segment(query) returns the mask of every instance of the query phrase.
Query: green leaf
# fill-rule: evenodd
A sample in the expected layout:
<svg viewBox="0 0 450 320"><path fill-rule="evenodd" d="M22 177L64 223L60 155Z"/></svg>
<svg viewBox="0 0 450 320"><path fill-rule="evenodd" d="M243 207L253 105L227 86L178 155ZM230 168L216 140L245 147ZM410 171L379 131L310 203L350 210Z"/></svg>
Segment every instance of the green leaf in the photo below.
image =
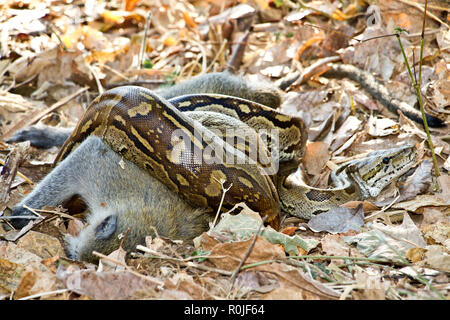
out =
<svg viewBox="0 0 450 320"><path fill-rule="evenodd" d="M240 241L247 240L253 236L257 231L261 223L261 217L257 213L247 210L243 210L242 212L236 215L224 214L221 219L221 220L213 229L214 232L226 235L234 241ZM317 240L309 239L304 239L297 235L291 236L276 231L270 227L263 227L260 235L273 244L281 244L289 255L298 255L299 251L296 247L300 247L307 252L308 252L317 246L319 242Z"/></svg>
<svg viewBox="0 0 450 320"><path fill-rule="evenodd" d="M146 69L151 69L153 68L153 64L149 59L145 59L142 64L142 67Z"/></svg>

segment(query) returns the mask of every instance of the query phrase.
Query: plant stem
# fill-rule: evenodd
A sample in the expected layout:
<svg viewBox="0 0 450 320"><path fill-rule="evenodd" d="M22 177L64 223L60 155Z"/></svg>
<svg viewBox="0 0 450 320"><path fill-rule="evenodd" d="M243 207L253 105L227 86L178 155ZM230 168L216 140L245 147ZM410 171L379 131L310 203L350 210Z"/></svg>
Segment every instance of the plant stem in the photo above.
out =
<svg viewBox="0 0 450 320"><path fill-rule="evenodd" d="M149 11L145 22L144 34L142 42L142 44L139 57L139 69L142 69L144 55L146 51L146 45L148 30L150 25L151 17L151 11Z"/></svg>
<svg viewBox="0 0 450 320"><path fill-rule="evenodd" d="M312 255L305 255L301 256L290 256L287 258L292 259L315 259L328 260L335 259L352 260L356 260L373 262L378 263L388 263L397 265L404 266L410 265L410 263L395 261L371 258L363 257L340 256L332 256L316 255L318 256Z"/></svg>
<svg viewBox="0 0 450 320"><path fill-rule="evenodd" d="M424 127L427 137L427 142L430 149L433 161L435 172L436 177L440 177L440 174L435 154L430 132L429 129L424 109L422 96L421 95L421 70L423 54L423 48L424 28L425 24L424 22L422 31L421 40L419 63L419 80L416 82L412 73L403 47L401 41L400 36L401 30L398 30L396 35L410 78L416 93L417 98L419 103L421 113ZM440 188L435 184L436 189ZM424 19L426 19L426 14L424 14ZM426 11L426 4L425 9ZM427 1L424 2L427 3Z"/></svg>

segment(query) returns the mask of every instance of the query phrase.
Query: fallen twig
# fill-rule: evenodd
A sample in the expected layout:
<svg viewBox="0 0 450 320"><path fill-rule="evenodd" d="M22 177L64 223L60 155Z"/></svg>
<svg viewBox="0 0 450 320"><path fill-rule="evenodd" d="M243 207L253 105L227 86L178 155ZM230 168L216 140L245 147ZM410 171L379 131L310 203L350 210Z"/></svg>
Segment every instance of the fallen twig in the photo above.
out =
<svg viewBox="0 0 450 320"><path fill-rule="evenodd" d="M277 85L282 91L292 86L297 86L301 84L308 79L314 74L318 73L318 69L325 66L327 63L339 61L341 58L338 56L334 56L320 59L308 67L304 69L302 73L298 72L295 72L289 75L288 77L280 79L277 83Z"/></svg>
<svg viewBox="0 0 450 320"><path fill-rule="evenodd" d="M232 275L232 272L216 268L208 267L204 265L197 264L190 261L186 261L183 259L176 258L168 256L141 245L137 245L136 249L148 253L153 254L155 258L171 260L178 262L182 264L187 267L193 267L201 270L218 273L223 275L230 276Z"/></svg>
<svg viewBox="0 0 450 320"><path fill-rule="evenodd" d="M144 32L142 43L140 50L139 59L139 69L142 69L143 65L143 58L146 51L147 36L150 23L151 19L151 11L149 11L146 18Z"/></svg>
<svg viewBox="0 0 450 320"><path fill-rule="evenodd" d="M109 257L96 251L93 251L92 254L100 258L124 267L126 271L127 271L135 275L147 280L155 283L160 286L164 285L164 282L151 278L140 273L135 271L127 265L122 262L115 259Z"/></svg>
<svg viewBox="0 0 450 320"><path fill-rule="evenodd" d="M214 228L218 219L219 214L222 207L225 195L227 191L231 188L233 184L231 183L229 187L225 189L224 186L225 181L220 181L214 178L214 179L220 183L221 183L222 191L223 191L222 196L217 212L214 220L210 228L210 230Z"/></svg>
<svg viewBox="0 0 450 320"><path fill-rule="evenodd" d="M57 102L51 106L39 112L35 115L31 117L28 115L19 121L11 128L0 137L0 140L6 140L13 135L15 131L19 130L24 127L29 126L33 124L49 113L54 111L61 107L88 89L88 87L85 87L78 90L72 94L68 96L61 99Z"/></svg>
<svg viewBox="0 0 450 320"><path fill-rule="evenodd" d="M21 172L17 171L16 175L23 179L28 183L32 185L33 183L34 185L34 182L23 174ZM5 162L0 159L0 165L4 166L5 164Z"/></svg>
<svg viewBox="0 0 450 320"><path fill-rule="evenodd" d="M45 296L61 294L67 292L72 291L69 289L59 289L61 290L56 290L47 292L43 292L28 296L21 298L17 299L20 300L28 300Z"/></svg>

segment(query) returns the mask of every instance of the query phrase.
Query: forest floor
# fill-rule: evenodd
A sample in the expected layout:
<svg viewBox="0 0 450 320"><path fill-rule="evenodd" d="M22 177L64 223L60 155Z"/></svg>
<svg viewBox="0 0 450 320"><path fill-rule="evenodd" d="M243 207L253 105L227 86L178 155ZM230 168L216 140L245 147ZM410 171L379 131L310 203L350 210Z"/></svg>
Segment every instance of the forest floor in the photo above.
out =
<svg viewBox="0 0 450 320"><path fill-rule="evenodd" d="M127 255L120 248L96 264L69 260L64 253L64 234L76 235L84 226L83 218L67 216L63 208L44 208L44 220L15 231L0 222L0 299L266 299L373 300L448 299L450 263L450 129L450 9L446 1L428 1L420 85L425 111L441 120L444 126L429 128L435 163L423 124L389 111L357 83L347 78L337 79L326 73L327 62L350 64L372 74L387 87L391 97L416 107L418 101L399 45L400 41L413 72L418 73L424 1L386 0L370 6L371 1L217 0L127 0L20 0L5 0L0 6L0 159L7 162L0 178L0 218L5 218L11 210L50 170L58 148L42 149L6 142L15 132L37 123L67 128L74 127L89 103L100 93L115 86L132 83L152 89L177 83L203 73L231 70L254 83L263 81L279 88L283 98L281 112L302 118L309 130L308 141L302 162L303 178L310 186L327 188L330 172L339 164L372 151L410 144L417 148L418 160L407 177L389 186L378 197L346 204L343 211L329 212L325 219L308 221L284 215L280 231L271 235L267 230L255 237L261 220L258 214L246 208L238 215L222 219L219 229L201 235L194 244L156 237L148 237L146 243ZM15 179L10 182L7 172L18 163L19 148L23 154ZM243 228L254 232L241 233Z"/></svg>

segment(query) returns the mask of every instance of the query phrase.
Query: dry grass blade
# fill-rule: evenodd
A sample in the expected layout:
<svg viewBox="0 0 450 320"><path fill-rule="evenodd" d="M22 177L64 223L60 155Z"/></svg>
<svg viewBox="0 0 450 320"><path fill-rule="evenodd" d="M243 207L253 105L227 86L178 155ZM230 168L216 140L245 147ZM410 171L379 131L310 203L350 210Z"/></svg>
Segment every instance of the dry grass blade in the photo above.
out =
<svg viewBox="0 0 450 320"><path fill-rule="evenodd" d="M139 245L135 248L137 249L155 256L156 258L170 260L180 263L185 266L187 267L191 267L205 271L214 272L222 275L231 276L232 274L231 272L224 270L216 268L209 267L204 265L202 265L189 261L182 259L171 257L163 254L141 245Z"/></svg>

